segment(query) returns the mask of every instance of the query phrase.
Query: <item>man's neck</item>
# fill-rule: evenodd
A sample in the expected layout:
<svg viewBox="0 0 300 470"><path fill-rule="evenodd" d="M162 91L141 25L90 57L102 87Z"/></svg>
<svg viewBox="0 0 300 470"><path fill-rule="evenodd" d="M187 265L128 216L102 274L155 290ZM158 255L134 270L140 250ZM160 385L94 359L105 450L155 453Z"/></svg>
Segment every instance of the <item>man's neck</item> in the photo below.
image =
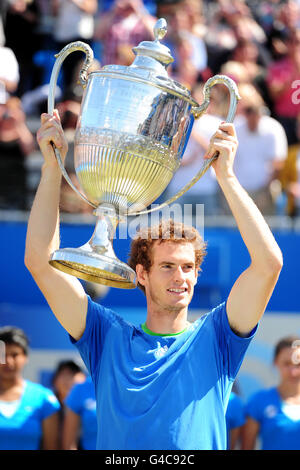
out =
<svg viewBox="0 0 300 470"><path fill-rule="evenodd" d="M147 315L146 326L151 332L159 334L174 334L182 332L189 324L187 320L187 308L176 312L162 310L158 311L159 310L148 309Z"/></svg>

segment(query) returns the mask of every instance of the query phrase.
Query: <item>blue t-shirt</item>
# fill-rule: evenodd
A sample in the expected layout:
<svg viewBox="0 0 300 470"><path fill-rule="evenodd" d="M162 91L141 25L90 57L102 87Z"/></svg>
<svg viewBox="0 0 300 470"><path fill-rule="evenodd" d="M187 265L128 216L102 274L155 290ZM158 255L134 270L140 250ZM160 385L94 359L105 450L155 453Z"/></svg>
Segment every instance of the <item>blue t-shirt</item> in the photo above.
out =
<svg viewBox="0 0 300 470"><path fill-rule="evenodd" d="M36 450L40 449L42 434L42 424L43 420L59 410L61 406L52 391L39 384L25 380L23 393L19 405L14 414L10 417L6 417L0 412L0 450Z"/></svg>
<svg viewBox="0 0 300 470"><path fill-rule="evenodd" d="M225 411L233 383L253 334L246 338L239 337L230 328L224 303L208 314L204 315L197 320L182 334L174 336L153 336L144 332L142 328L129 324L112 311L94 302L89 297L85 332L80 339L75 343L89 371L95 385L98 423L97 449L119 450L210 449L226 449L226 434Z"/></svg>
<svg viewBox="0 0 300 470"><path fill-rule="evenodd" d="M269 389L258 391L250 397L246 407L246 414L260 423L260 428L261 446L262 450L300 450L300 416L295 416L289 415L289 408L282 400L276 388L274 387Z"/></svg>
<svg viewBox="0 0 300 470"><path fill-rule="evenodd" d="M75 384L71 390L65 401L65 403L72 411L80 416L81 422L80 445L83 450L95 450L96 448L97 427L96 404L94 385L90 377L88 377L84 383Z"/></svg>

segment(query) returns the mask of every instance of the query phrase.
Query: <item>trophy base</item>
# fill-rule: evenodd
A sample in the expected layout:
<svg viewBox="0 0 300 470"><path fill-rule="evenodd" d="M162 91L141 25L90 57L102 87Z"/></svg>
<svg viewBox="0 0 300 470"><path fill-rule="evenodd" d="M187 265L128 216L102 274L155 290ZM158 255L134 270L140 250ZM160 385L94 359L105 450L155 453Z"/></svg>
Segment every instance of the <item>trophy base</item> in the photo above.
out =
<svg viewBox="0 0 300 470"><path fill-rule="evenodd" d="M132 289L136 287L135 280L135 273L128 265L117 259L94 252L85 250L83 246L80 248L66 248L57 250L53 253L49 262L55 268L84 280L118 288L128 289Z"/></svg>

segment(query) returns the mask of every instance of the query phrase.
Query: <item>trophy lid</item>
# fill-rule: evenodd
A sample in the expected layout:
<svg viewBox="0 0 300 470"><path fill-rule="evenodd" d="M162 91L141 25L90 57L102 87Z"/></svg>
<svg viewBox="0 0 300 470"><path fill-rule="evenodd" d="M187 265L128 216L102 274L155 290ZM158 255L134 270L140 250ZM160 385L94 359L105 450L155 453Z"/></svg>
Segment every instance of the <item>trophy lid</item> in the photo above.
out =
<svg viewBox="0 0 300 470"><path fill-rule="evenodd" d="M154 33L154 41L143 41L137 46L132 49L136 56L133 62L130 66L116 65L106 65L97 73L118 77L122 76L128 80L142 82L150 84L162 89L186 100L193 106L198 106L198 104L191 96L190 90L183 85L169 77L168 73L166 69L168 65L174 61L169 48L159 41L167 34L167 23L164 18L160 18L156 23L153 29Z"/></svg>
<svg viewBox="0 0 300 470"><path fill-rule="evenodd" d="M160 39L163 39L167 32L167 23L164 18L160 18L156 23L153 30L154 34L154 41L145 41L141 42L138 46L132 49L134 53L138 56L145 56L150 57L156 60L166 67L169 64L174 61L169 48L164 45L160 43ZM135 61L133 65L137 62Z"/></svg>

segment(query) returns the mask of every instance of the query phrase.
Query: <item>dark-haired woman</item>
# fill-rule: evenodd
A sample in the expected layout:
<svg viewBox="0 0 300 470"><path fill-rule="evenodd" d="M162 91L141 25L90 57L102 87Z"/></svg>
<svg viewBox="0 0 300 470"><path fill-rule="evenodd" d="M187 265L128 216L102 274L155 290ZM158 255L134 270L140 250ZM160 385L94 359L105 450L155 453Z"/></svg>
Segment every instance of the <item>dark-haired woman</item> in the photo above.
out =
<svg viewBox="0 0 300 470"><path fill-rule="evenodd" d="M251 450L256 447L258 437L261 439L261 450L300 450L300 338L294 337L287 337L280 340L275 347L274 360L274 364L278 370L279 374L279 382L278 386L256 392L249 400L246 408L247 420L243 437L243 449Z"/></svg>
<svg viewBox="0 0 300 470"><path fill-rule="evenodd" d="M28 340L25 334L21 329L13 327L2 327L0 331L0 342L3 359L0 364L0 450L36 450L40 449L49 450L57 448L58 426L58 411L60 407L59 402L51 390L23 378L23 370L28 360Z"/></svg>

